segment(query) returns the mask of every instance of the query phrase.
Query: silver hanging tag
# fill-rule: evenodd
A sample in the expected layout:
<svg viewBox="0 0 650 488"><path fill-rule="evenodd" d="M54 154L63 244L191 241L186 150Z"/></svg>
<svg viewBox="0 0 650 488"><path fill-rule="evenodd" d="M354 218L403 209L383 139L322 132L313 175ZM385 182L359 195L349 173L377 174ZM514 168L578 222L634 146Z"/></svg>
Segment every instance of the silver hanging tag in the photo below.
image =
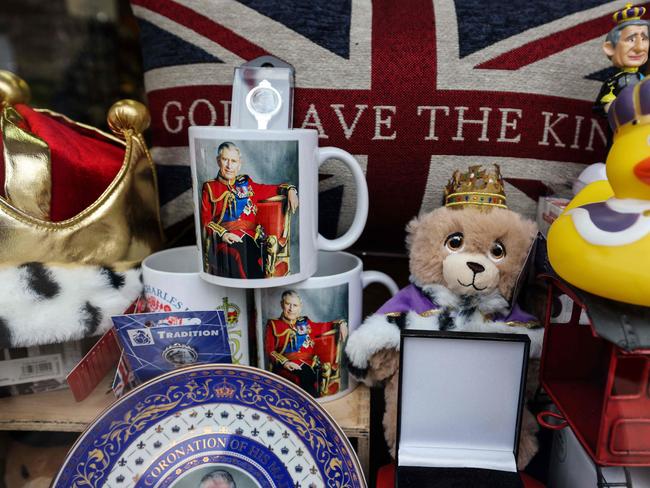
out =
<svg viewBox="0 0 650 488"><path fill-rule="evenodd" d="M243 64L235 69L233 85L231 112L231 127L245 129L285 130L292 127L293 103L294 70L292 66L272 56L263 56Z"/></svg>
<svg viewBox="0 0 650 488"><path fill-rule="evenodd" d="M265 79L252 89L248 93L246 97L246 106L251 114L257 119L257 129L266 130L269 122L280 110L282 106L282 99L280 93Z"/></svg>

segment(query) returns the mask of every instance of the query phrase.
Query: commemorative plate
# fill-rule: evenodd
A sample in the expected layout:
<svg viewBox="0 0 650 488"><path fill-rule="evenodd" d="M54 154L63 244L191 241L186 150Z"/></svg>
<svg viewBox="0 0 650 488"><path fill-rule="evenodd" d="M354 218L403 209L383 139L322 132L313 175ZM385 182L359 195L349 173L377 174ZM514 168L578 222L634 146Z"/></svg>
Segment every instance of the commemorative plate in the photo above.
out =
<svg viewBox="0 0 650 488"><path fill-rule="evenodd" d="M73 446L53 484L53 488L97 487L116 488L204 488L221 485L239 488L367 488L355 453L340 428L324 409L298 387L276 375L247 366L210 364L186 368L155 378L121 398L90 425Z"/></svg>

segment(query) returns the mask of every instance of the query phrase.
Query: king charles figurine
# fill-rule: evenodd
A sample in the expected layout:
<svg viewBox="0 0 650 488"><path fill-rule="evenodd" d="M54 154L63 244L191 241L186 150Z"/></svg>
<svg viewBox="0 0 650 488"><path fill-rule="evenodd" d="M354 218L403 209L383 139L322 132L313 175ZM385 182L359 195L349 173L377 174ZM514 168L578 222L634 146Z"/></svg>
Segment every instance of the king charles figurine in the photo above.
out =
<svg viewBox="0 0 650 488"><path fill-rule="evenodd" d="M646 9L639 6L633 7L630 2L621 10L616 12L613 16L614 21L617 25L609 32L603 45L603 50L612 63L618 70L615 74L607 79L603 84L596 100L594 109L604 115L608 110L610 105L622 90L628 86L632 86L640 82L645 77L638 69L648 61L649 40L648 36L649 32L648 21L642 19Z"/></svg>
<svg viewBox="0 0 650 488"><path fill-rule="evenodd" d="M267 237L265 230L257 221L258 203L274 196L287 195L288 211L294 213L298 207L298 196L296 187L288 184L272 185L257 183L247 175L239 173L242 163L240 149L233 142L224 142L218 146L216 158L219 171L216 178L203 184L201 199L201 222L204 244L204 264L206 272L220 276L234 278L265 278L264 264L266 251Z"/></svg>

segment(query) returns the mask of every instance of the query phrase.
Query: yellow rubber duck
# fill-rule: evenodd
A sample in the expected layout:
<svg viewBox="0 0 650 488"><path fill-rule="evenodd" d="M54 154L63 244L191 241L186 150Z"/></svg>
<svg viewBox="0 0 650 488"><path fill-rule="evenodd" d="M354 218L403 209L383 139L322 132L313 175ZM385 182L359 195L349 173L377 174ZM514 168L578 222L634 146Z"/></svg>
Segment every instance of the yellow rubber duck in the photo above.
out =
<svg viewBox="0 0 650 488"><path fill-rule="evenodd" d="M650 82L649 78L634 86L624 89L609 108L608 117L615 137L606 162L607 181L598 181L590 184L580 191L550 228L548 235L548 254L553 269L564 279L573 285L596 295L627 303L650 306Z"/></svg>

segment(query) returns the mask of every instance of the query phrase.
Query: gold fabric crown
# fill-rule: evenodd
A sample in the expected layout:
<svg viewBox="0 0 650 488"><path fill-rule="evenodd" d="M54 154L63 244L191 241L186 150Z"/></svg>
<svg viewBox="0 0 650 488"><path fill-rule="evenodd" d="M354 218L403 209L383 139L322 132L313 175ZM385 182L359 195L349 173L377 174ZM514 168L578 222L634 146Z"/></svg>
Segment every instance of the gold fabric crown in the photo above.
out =
<svg viewBox="0 0 650 488"><path fill-rule="evenodd" d="M130 100L117 101L109 111L107 119L114 136L72 121L59 114L45 110L36 110L83 133L91 133L96 138L124 148L123 163L118 173L99 198L75 216L63 221L52 222L49 217L52 186L52 174L50 148L48 143L21 127L21 116L12 105L29 101L29 88L23 80L8 71L0 71L0 130L3 144L5 177L4 196L0 196L0 263L6 266L35 261L76 265L111 265L118 271L130 268L139 263L143 258L162 247L163 237L160 222L155 167L141 134L150 124L149 111L141 103Z"/></svg>
<svg viewBox="0 0 650 488"><path fill-rule="evenodd" d="M616 24L620 24L624 22L635 20L640 20L645 13L646 9L641 6L635 6L631 3L627 3L624 8L618 11L613 14L613 19Z"/></svg>
<svg viewBox="0 0 650 488"><path fill-rule="evenodd" d="M489 208L494 207L507 208L503 181L498 164L494 164L492 171L485 169L480 165L470 166L466 172L461 172L459 169L454 172L445 189L445 206L452 208L461 208L468 205Z"/></svg>

